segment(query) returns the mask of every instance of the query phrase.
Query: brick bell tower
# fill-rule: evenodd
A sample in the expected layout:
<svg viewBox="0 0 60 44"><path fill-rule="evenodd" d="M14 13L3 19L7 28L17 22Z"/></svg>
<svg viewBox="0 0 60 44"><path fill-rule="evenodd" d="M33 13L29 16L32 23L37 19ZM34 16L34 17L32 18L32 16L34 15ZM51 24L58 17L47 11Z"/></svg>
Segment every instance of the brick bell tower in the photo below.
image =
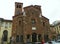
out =
<svg viewBox="0 0 60 44"><path fill-rule="evenodd" d="M12 36L14 37L15 41L15 43L19 41L20 40L19 37L21 38L21 42L23 42L23 35L22 37L23 33L23 3L15 2L15 16L14 14L13 18L12 31Z"/></svg>
<svg viewBox="0 0 60 44"><path fill-rule="evenodd" d="M42 6L34 5L35 6L31 5L23 8L23 3L17 2L15 2L15 15L13 17L12 32L12 36L14 37L15 41L16 44L18 43L22 43L25 42L23 43L30 42L40 42L43 38L44 40L44 35L46 38L47 39L48 39L48 35L49 25L49 19L45 18L47 17L42 16L41 7Z"/></svg>

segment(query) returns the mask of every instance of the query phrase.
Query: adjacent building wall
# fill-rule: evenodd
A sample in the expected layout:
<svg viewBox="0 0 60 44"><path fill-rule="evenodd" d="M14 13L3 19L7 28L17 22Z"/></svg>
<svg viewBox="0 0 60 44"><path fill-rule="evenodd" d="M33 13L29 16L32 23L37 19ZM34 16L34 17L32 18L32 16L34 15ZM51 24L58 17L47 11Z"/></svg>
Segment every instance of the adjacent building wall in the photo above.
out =
<svg viewBox="0 0 60 44"><path fill-rule="evenodd" d="M11 35L12 31L12 20L8 20L6 19L0 18L0 43L1 41L3 36L3 32L6 30L8 34L7 33L8 38L7 36L7 42L11 41L10 40Z"/></svg>

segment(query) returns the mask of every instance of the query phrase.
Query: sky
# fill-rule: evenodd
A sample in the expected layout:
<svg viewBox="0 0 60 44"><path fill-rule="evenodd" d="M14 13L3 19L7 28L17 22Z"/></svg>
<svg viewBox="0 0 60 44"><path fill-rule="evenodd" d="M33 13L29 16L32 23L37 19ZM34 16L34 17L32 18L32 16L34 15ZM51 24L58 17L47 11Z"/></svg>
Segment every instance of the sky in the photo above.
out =
<svg viewBox="0 0 60 44"><path fill-rule="evenodd" d="M41 6L42 11L42 15L48 18L51 25L54 21L59 20L60 20L60 0L1 0L0 3L0 18L2 18L12 20L12 16L14 16L15 8L15 2L22 2L24 7L31 5L37 5Z"/></svg>

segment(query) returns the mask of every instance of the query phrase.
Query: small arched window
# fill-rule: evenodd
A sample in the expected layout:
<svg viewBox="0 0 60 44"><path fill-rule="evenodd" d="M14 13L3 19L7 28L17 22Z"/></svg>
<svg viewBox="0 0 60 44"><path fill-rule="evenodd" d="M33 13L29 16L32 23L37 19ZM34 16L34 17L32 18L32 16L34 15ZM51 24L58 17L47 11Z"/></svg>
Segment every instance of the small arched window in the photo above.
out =
<svg viewBox="0 0 60 44"><path fill-rule="evenodd" d="M16 42L19 42L19 35L17 35L16 38Z"/></svg>
<svg viewBox="0 0 60 44"><path fill-rule="evenodd" d="M36 23L35 19L33 19L31 20L32 24L35 24Z"/></svg>
<svg viewBox="0 0 60 44"><path fill-rule="evenodd" d="M43 26L45 26L45 22L43 22Z"/></svg>
<svg viewBox="0 0 60 44"><path fill-rule="evenodd" d="M30 37L29 33L27 36L27 39L31 38Z"/></svg>
<svg viewBox="0 0 60 44"><path fill-rule="evenodd" d="M17 5L16 7L19 8L21 8L21 5Z"/></svg>
<svg viewBox="0 0 60 44"><path fill-rule="evenodd" d="M9 31L5 30L3 32L3 38L2 36L3 41L7 41L8 36L8 32Z"/></svg>

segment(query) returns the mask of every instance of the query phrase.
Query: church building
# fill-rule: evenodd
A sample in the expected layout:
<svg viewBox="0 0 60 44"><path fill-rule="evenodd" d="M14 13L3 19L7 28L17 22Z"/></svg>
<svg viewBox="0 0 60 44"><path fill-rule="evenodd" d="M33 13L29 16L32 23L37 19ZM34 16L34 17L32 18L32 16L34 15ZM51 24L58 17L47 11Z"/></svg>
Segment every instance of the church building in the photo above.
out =
<svg viewBox="0 0 60 44"><path fill-rule="evenodd" d="M42 40L47 41L49 40L49 31L50 27L49 23L49 19L42 15L42 10L40 5L32 5L24 7L23 8L23 3L17 2L15 2L15 13L13 17L13 21L11 22L13 22L12 27L12 37L14 37L15 41L16 44L18 43L16 42L25 42L23 43L30 42L41 42Z"/></svg>

